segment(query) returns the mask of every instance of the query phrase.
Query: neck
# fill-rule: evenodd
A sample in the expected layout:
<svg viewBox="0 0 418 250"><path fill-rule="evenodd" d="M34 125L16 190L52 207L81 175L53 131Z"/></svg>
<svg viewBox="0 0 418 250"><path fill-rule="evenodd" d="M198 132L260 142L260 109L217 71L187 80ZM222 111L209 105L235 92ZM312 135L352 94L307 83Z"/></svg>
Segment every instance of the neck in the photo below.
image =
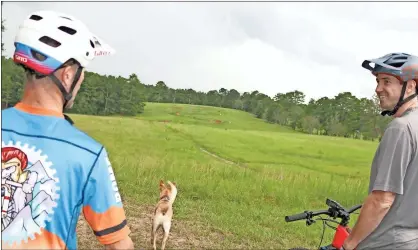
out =
<svg viewBox="0 0 418 250"><path fill-rule="evenodd" d="M398 117L402 116L405 112L406 111L411 108L415 108L418 107L418 102L417 98L414 98L400 107L397 112L392 116L394 117Z"/></svg>
<svg viewBox="0 0 418 250"><path fill-rule="evenodd" d="M170 199L171 198L167 195L164 195L160 197L160 200L164 200L169 201Z"/></svg>
<svg viewBox="0 0 418 250"><path fill-rule="evenodd" d="M28 82L25 86L24 92L21 101L21 103L37 108L45 109L60 113L63 113L63 101L61 97L59 92L55 89L48 83L37 82L37 83L32 82ZM43 81L43 79L38 81Z"/></svg>

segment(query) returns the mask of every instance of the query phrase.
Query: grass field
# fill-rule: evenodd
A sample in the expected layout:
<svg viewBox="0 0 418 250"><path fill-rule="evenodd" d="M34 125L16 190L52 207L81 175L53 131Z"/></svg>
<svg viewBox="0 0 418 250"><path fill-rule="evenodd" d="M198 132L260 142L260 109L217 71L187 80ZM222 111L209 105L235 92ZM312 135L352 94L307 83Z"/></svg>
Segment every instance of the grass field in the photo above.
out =
<svg viewBox="0 0 418 250"><path fill-rule="evenodd" d="M290 214L302 212L306 209L324 209L326 197L338 200L342 205L349 206L361 203L366 195L370 165L377 143L350 139L300 134L286 128L264 122L247 113L228 109L200 106L147 103L144 114L135 118L99 117L72 115L78 127L106 146L109 153L129 217L128 223L133 224L133 238L138 248L149 248L150 219L152 208L158 199L158 183L160 179L175 181L178 185L179 193L174 206L175 212L174 223L167 248L245 248L258 249L273 248L280 249L298 246L313 248L317 246L321 238L322 222L306 227L304 221L285 223L284 217ZM324 241L331 241L332 231L327 229Z"/></svg>

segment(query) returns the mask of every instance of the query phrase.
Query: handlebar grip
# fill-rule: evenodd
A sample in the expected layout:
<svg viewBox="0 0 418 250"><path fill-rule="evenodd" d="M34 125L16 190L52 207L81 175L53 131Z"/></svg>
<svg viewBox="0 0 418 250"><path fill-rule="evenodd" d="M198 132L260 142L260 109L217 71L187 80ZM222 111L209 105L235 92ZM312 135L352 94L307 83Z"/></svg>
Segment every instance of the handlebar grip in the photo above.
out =
<svg viewBox="0 0 418 250"><path fill-rule="evenodd" d="M307 218L307 213L305 212L303 213L287 216L285 217L285 221L288 222L289 222L305 219Z"/></svg>

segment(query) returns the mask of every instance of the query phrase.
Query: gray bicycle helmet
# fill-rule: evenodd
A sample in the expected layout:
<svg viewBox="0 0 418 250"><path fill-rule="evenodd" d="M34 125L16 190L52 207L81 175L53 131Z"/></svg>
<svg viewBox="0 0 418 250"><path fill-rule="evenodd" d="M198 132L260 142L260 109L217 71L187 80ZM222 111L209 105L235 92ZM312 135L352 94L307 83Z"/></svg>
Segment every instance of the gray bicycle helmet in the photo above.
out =
<svg viewBox="0 0 418 250"><path fill-rule="evenodd" d="M383 116L386 115L392 116L396 113L400 106L416 97L418 90L418 57L409 54L403 53L391 53L375 59L366 60L362 63L362 67L371 71L373 75L377 75L379 73L383 73L392 75L399 79L403 84L400 98L397 104L393 110L386 110L381 113ZM412 95L405 99L403 99L405 92L406 88L406 84L408 80L414 80L417 82L416 93ZM371 66L370 63L375 63L374 67Z"/></svg>

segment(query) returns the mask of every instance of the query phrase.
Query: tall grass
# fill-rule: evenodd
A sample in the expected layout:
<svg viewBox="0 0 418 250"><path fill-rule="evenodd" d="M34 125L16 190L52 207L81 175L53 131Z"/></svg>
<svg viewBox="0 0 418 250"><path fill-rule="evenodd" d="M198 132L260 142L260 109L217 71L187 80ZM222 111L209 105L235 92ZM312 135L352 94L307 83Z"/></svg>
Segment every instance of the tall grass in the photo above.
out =
<svg viewBox="0 0 418 250"><path fill-rule="evenodd" d="M320 240L322 223L307 228L304 222L285 223L284 216L302 212L307 209L324 209L327 196L346 206L351 206L362 202L366 194L370 163L377 143L339 138L312 136L296 133L276 125L266 123L243 112L211 107L147 103L145 115L133 118L73 116L77 126L103 144L109 152L122 195L130 198L138 204L154 204L158 193L158 181L162 179L175 181L179 187L179 193L176 202L176 219L181 220L196 221L223 235L222 239L212 243L213 248L226 248L239 245L246 248L287 248L295 246L316 247ZM213 123L214 117L221 117L221 123ZM324 239L330 241L330 230Z"/></svg>

